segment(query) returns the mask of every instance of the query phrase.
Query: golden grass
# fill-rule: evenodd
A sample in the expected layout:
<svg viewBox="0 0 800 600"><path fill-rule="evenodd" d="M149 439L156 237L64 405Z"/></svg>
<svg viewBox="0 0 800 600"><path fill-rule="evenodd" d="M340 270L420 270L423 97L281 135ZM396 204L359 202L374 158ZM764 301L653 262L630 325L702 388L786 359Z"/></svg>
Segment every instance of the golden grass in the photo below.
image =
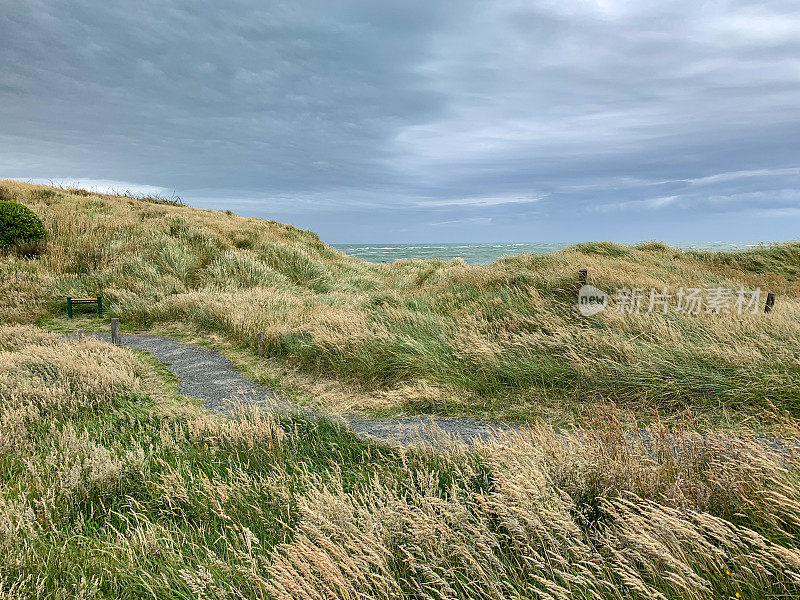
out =
<svg viewBox="0 0 800 600"><path fill-rule="evenodd" d="M302 517L296 539L277 548L266 563L272 576L264 584L275 598L390 598L394 597L489 598L720 598L739 593L751 598L796 589L800 583L800 552L695 507L730 493L739 502L744 492L763 491L757 478L741 481L736 494L720 486L730 480L711 466L707 482L674 480L668 469L687 469L687 464L654 465L638 449L593 443L562 448L565 441L553 437L552 432L538 431L522 438L481 447L477 451L492 477L491 490L479 494L454 484L443 498L438 479L429 473L418 473L413 492L378 481L359 494L345 493L336 483L315 488L299 505ZM785 481L785 469L773 454L765 462L764 451L753 447L732 465L747 473L755 463L759 475L771 474L781 491L769 492L773 500L792 502L791 507L771 507L764 516L797 531L797 454L793 460L793 480ZM461 466L457 476L459 482L487 475ZM599 450L614 457L596 462L593 453ZM714 442L705 449L715 451Z"/></svg>
<svg viewBox="0 0 800 600"><path fill-rule="evenodd" d="M0 453L0 598L276 598L297 599L376 598L553 598L642 599L793 598L800 595L800 422L786 416L781 444L765 439L652 427L643 435L629 435L618 424L615 410L590 427L560 434L543 425L468 448L454 441L433 448L389 449L365 444L326 420L283 419L250 410L226 420L176 398L151 365L126 350L88 339L69 340L26 326L0 326L0 409L4 423L12 412L21 414L16 449ZM29 398L33 376L41 380L40 392Z"/></svg>
<svg viewBox="0 0 800 600"><path fill-rule="evenodd" d="M773 404L796 413L800 405L800 268L800 248L797 244L736 254L686 253L653 243L631 248L607 243L584 244L552 255L510 257L485 267L438 260L369 264L344 255L323 244L315 234L277 223L220 212L5 181L0 186L3 196L28 204L43 220L49 236L46 252L32 260L9 255L0 262L0 320L5 323L42 323L55 328L75 326L64 319L63 297L102 294L109 315L119 315L124 326L158 330L207 339L217 338L255 358L257 334L266 334L268 356L252 370L283 381L311 401L335 410L363 410L394 413L472 414L486 417L572 423L599 402L611 401L646 420L690 413L707 425L760 425ZM577 271L587 267L592 283L612 292L620 287L756 287L779 294L775 311L768 315L620 315L610 311L587 320L576 310Z"/></svg>

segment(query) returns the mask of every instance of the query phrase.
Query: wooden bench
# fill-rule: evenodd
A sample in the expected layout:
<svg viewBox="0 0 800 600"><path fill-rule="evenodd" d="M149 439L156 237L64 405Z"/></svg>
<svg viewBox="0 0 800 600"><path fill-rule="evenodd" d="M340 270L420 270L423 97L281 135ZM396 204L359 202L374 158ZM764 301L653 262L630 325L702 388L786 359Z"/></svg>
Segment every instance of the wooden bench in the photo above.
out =
<svg viewBox="0 0 800 600"><path fill-rule="evenodd" d="M102 310L102 297L98 296L98 297L75 298L69 297L67 299L67 310L69 318L73 319L73 306L76 304L91 304L96 303L97 307L98 317L102 318L103 313Z"/></svg>

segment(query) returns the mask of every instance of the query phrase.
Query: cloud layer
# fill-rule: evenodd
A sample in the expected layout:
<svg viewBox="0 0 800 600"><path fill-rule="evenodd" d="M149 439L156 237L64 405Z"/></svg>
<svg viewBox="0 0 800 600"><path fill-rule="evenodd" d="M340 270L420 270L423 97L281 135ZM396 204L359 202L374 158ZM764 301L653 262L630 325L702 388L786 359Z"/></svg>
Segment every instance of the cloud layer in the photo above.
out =
<svg viewBox="0 0 800 600"><path fill-rule="evenodd" d="M223 3L86 1L12 2L0 13L0 177L83 182L107 189L159 189L180 194L190 203L283 220L317 230L329 241L469 241L615 239L786 239L800 237L800 13L795 0L690 2L578 1L418 2L262 2L243 0Z"/></svg>

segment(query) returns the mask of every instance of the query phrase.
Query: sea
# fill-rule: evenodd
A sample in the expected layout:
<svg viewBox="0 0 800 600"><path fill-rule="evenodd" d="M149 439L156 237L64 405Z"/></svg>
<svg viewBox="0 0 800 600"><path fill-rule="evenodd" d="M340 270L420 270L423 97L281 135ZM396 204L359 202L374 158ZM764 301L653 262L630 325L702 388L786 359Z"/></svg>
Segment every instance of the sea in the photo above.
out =
<svg viewBox="0 0 800 600"><path fill-rule="evenodd" d="M531 242L527 243L453 243L369 244L332 244L338 249L349 255L358 257L369 262L391 262L403 259L421 259L436 258L448 260L458 257L471 264L488 264L502 257L523 254L544 254L554 252L572 246L574 242ZM742 250L763 245L769 245L769 242L752 242L694 241L690 242L668 242L670 246L683 249L726 250Z"/></svg>

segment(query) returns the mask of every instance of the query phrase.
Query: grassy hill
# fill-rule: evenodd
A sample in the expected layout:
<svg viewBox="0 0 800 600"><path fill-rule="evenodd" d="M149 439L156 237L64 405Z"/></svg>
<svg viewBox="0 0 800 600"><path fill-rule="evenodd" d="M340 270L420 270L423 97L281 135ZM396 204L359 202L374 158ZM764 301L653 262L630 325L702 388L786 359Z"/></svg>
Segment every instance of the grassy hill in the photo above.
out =
<svg viewBox="0 0 800 600"><path fill-rule="evenodd" d="M108 195L0 181L0 197L26 204L41 217L49 234L46 250L35 259L10 256L0 262L0 319L6 323L33 323L66 328L64 297L102 294L109 315L120 316L125 327L153 329L226 341L257 376L278 378L330 408L387 412L465 414L515 419L545 418L560 424L603 401L629 409L641 416L691 414L704 420L734 424L776 406L797 414L800 404L800 243L739 252L682 252L654 242L630 247L601 242L582 244L551 255L508 257L485 267L437 260L371 264L346 256L323 243L315 234L279 223L175 205L158 199ZM578 270L587 267L591 283L611 293L621 287L649 289L688 287L760 288L779 295L775 311L768 315L618 314L612 310L588 319L577 312ZM256 336L266 334L267 359L255 362Z"/></svg>
<svg viewBox="0 0 800 600"><path fill-rule="evenodd" d="M0 547L0 598L329 599L419 599L585 598L618 600L800 597L800 425L798 409L798 245L788 245L737 254L682 253L655 243L631 248L602 243L582 245L554 255L509 258L485 267L433 260L371 265L335 252L310 233L276 223L178 206L161 201L0 182L0 198L21 201L40 214L51 237L38 257L7 255L0 260ZM546 418L557 424L586 407L597 408L580 429L558 433L545 423L468 448L456 442L407 449L371 444L330 419L240 410L227 419L178 394L173 376L146 355L88 338L71 338L45 331L108 326L89 316L66 320L63 296L100 293L128 327L147 327L218 344L243 368L334 407ZM575 300L579 267L599 286L760 286L780 294L770 315L578 315ZM699 436L687 411L690 407L712 425L772 424L780 440L708 429ZM638 417L662 413L644 435L630 435L611 400ZM269 358L259 359L254 351L257 332L268 335Z"/></svg>

